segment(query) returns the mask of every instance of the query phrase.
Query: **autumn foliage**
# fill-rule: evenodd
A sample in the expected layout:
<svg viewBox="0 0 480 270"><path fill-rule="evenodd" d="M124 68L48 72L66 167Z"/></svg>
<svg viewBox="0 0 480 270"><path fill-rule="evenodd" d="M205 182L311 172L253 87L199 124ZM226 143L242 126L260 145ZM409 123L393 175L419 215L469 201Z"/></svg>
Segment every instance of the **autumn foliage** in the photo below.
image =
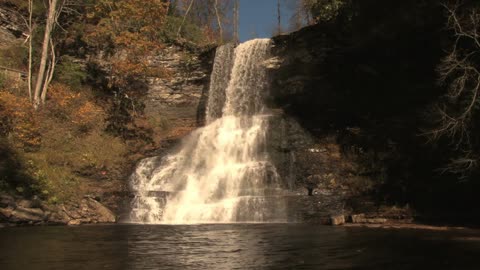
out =
<svg viewBox="0 0 480 270"><path fill-rule="evenodd" d="M101 0L91 7L87 15L90 25L85 37L87 42L108 54L113 54L114 49L116 55L109 60L110 77L112 86L117 87L126 87L132 79L139 79L144 78L149 69L149 57L155 55L164 47L160 40L160 34L165 22L169 3L161 0L144 1L140 0L123 0L119 1L107 0Z"/></svg>
<svg viewBox="0 0 480 270"><path fill-rule="evenodd" d="M0 91L0 117L1 121L0 126L0 133L12 139L17 146L28 150L32 150L38 148L41 142L41 138L39 132L39 128L37 116L34 111L28 98L26 97L18 96L6 91Z"/></svg>
<svg viewBox="0 0 480 270"><path fill-rule="evenodd" d="M85 132L102 122L104 117L104 111L96 104L91 99L86 92L80 92L72 90L69 86L57 83L52 85L49 89L49 97L45 114L58 118L59 118L73 125L76 130Z"/></svg>

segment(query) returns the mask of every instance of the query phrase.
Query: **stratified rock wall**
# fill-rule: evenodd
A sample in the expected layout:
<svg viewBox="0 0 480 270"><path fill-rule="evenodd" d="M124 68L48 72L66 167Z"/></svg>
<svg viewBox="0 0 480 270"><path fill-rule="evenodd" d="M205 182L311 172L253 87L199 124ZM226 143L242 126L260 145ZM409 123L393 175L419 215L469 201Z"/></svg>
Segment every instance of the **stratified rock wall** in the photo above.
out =
<svg viewBox="0 0 480 270"><path fill-rule="evenodd" d="M24 34L25 30L25 26L20 14L11 10L6 9L6 7L0 7L0 47L10 44L14 43L15 41L23 36L26 37Z"/></svg>
<svg viewBox="0 0 480 270"><path fill-rule="evenodd" d="M159 78L151 77L148 81L148 93L145 102L146 106L145 111L148 116L153 117L159 117L171 128L192 128L202 124L205 113L206 101L211 70L213 63L214 49L210 49L203 52L190 52L177 46L169 46L162 53L151 60L151 65L166 68L171 75L166 78Z"/></svg>

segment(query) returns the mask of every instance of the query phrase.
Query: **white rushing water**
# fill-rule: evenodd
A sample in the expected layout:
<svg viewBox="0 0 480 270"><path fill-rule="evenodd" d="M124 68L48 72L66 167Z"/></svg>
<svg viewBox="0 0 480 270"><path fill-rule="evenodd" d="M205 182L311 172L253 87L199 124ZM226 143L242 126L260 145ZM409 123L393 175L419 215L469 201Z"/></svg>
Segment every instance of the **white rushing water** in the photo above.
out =
<svg viewBox="0 0 480 270"><path fill-rule="evenodd" d="M282 206L269 196L279 190L278 176L275 167L270 163L266 149L266 134L268 126L268 115L264 115L264 108L262 97L268 86L265 68L261 65L266 59L271 46L270 39L257 39L240 44L235 50L232 45L221 46L217 50L211 81L207 113L207 125L193 132L182 142L179 151L160 160L153 158L142 160L132 177L132 187L136 194L132 207L130 222L179 224L283 221L284 210Z"/></svg>

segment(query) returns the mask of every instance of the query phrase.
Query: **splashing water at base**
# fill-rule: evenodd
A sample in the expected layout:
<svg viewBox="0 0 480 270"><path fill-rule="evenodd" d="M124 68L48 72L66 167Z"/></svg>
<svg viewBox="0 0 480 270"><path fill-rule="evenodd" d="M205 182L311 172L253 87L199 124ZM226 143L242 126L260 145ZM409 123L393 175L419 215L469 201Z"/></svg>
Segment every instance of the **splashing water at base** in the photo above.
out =
<svg viewBox="0 0 480 270"><path fill-rule="evenodd" d="M267 88L266 72L262 64L268 55L270 39L258 39L241 44L233 51L233 46L227 45L218 48L212 75L207 112L207 125L195 131L185 139L177 153L166 157L160 161L156 158L145 159L140 163L132 177L132 186L136 193L130 217L131 222L179 224L247 222L284 222L284 205L274 196L280 192L277 171L269 161L265 143L268 126L268 115L264 114L262 96Z"/></svg>

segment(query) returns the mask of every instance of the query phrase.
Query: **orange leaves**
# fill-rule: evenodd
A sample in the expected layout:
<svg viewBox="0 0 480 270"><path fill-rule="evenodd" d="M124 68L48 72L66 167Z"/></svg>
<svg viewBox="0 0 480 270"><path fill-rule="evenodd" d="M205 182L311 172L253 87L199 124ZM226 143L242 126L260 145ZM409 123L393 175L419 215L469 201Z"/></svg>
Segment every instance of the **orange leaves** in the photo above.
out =
<svg viewBox="0 0 480 270"><path fill-rule="evenodd" d="M49 102L61 107L64 108L71 105L72 101L73 101L77 99L82 95L79 93L73 92L68 86L60 84L52 84L49 88L48 96L49 98Z"/></svg>
<svg viewBox="0 0 480 270"><path fill-rule="evenodd" d="M128 83L132 78L136 80L144 78L148 68L148 58L158 53L163 47L161 40L161 30L164 26L166 15L169 5L169 1L159 0L120 0L116 1L110 0L99 0L90 9L88 17L95 25L87 36L87 41L92 45L97 46L114 56L108 61L112 79L111 84L116 87L123 88L128 88Z"/></svg>
<svg viewBox="0 0 480 270"><path fill-rule="evenodd" d="M41 140L37 118L32 106L27 97L20 97L5 91L0 91L0 118L2 122L0 126L0 132L12 138L18 146L28 150L32 150L40 146Z"/></svg>
<svg viewBox="0 0 480 270"><path fill-rule="evenodd" d="M101 0L92 7L87 18L97 19L95 30L91 33L90 37L94 39L97 38L105 39L106 36L110 36L116 46L123 47L130 47L134 46L143 47L147 45L151 49L155 49L159 44L158 42L160 30L165 22L166 14L169 3L162 0L151 0L147 1L141 0L122 0L113 2L112 0Z"/></svg>
<svg viewBox="0 0 480 270"><path fill-rule="evenodd" d="M76 92L66 85L60 84L52 84L49 90L49 97L47 105L53 115L64 119L75 125L78 130L86 131L92 128L100 122L103 121L103 114L104 112L100 107L90 100L88 96L83 92Z"/></svg>
<svg viewBox="0 0 480 270"><path fill-rule="evenodd" d="M90 101L86 101L86 102L79 106L77 110L73 112L72 117L72 122L80 125L83 127L90 127L96 124L98 119L102 116L102 112L103 112L97 105Z"/></svg>

